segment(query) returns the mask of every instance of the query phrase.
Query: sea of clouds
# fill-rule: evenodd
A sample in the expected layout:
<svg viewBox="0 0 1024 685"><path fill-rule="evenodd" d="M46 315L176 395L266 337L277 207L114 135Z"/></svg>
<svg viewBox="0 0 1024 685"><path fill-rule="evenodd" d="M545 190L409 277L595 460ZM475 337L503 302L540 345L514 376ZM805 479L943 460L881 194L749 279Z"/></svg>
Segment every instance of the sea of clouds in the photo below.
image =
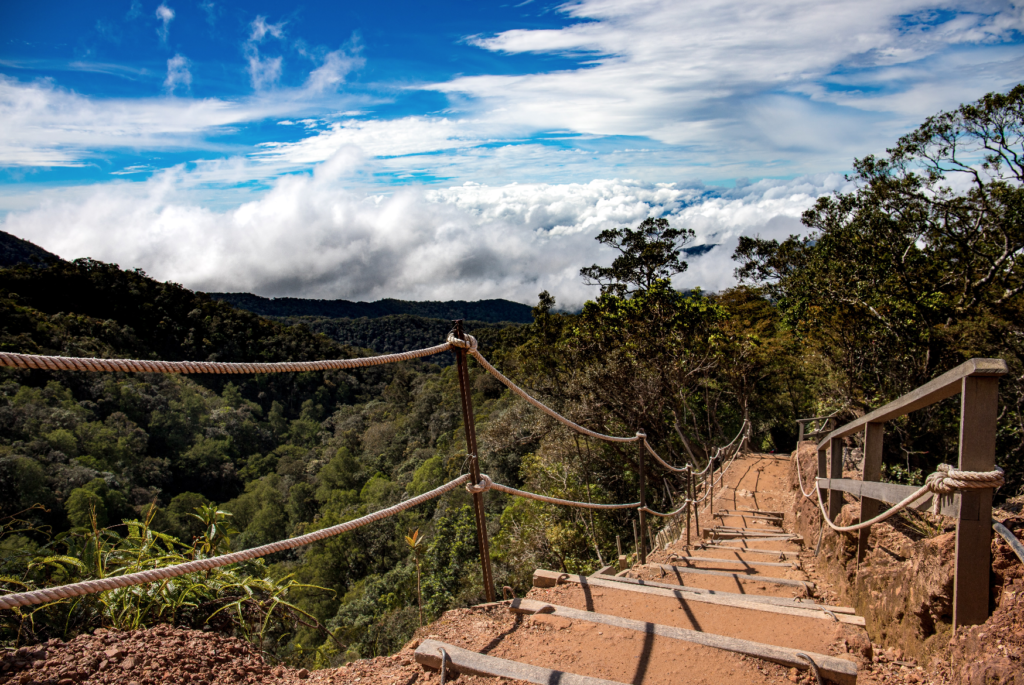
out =
<svg viewBox="0 0 1024 685"><path fill-rule="evenodd" d="M649 216L668 218L673 226L695 229L696 243L717 245L704 255L688 258L690 269L673 281L677 287L717 291L735 283L732 253L740 235L780 238L805 231L798 218L819 196L850 187L842 175L809 176L786 181L768 180L723 189L696 183L656 183L628 180L594 180L588 183L483 185L469 184L446 188L406 187L381 196L353 190L351 179L367 162L357 149L344 149L306 173L286 175L274 180L268 191L234 208L212 209L196 198L194 180L183 166L159 173L146 181L103 184L29 210L9 213L0 223L0 229L32 241L66 259L89 257L131 268L141 268L154 277L205 291L247 291L264 295L371 301L382 298L429 300L504 298L532 304L543 289L553 293L562 307L575 308L597 293L582 283L579 268L595 263L609 264L615 253L594 241L602 229L636 225Z"/></svg>

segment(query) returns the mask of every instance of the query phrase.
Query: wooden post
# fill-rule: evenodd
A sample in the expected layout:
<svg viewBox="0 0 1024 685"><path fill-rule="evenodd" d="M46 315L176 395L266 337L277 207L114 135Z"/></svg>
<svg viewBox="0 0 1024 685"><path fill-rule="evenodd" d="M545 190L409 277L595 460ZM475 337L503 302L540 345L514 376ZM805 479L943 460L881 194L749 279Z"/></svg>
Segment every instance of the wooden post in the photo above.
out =
<svg viewBox="0 0 1024 685"><path fill-rule="evenodd" d="M480 473L473 411L468 373L468 352L461 348L456 348L456 358L469 463L469 470L473 484L480 483ZM485 593L488 602L495 602L495 592L490 557L483 497L483 493L473 493L473 498L476 521L478 544L481 560ZM461 319L455 322L455 337L465 340Z"/></svg>
<svg viewBox="0 0 1024 685"><path fill-rule="evenodd" d="M805 429L805 422L801 420L798 420L799 431L798 434L798 449L799 445L803 440Z"/></svg>
<svg viewBox="0 0 1024 685"><path fill-rule="evenodd" d="M830 473L829 478L840 479L843 477L843 443L841 438L833 438L830 442L829 453L830 451L830 461L829 459ZM829 520L835 522L843 506L844 496L842 492L830 489L828 503Z"/></svg>
<svg viewBox="0 0 1024 685"><path fill-rule="evenodd" d="M881 468L882 464L884 423L873 423L865 425L864 444L863 481L879 481L881 477ZM880 501L866 497L862 497L861 502L860 521L863 522L872 518L878 514L880 506ZM859 530L857 558L858 565L863 560L867 552L870 527Z"/></svg>
<svg viewBox="0 0 1024 685"><path fill-rule="evenodd" d="M646 486L644 448L645 435L642 431L638 431L639 440L637 441L638 447L639 494L639 500L640 504L639 513L640 539L639 556L641 564L646 564L646 547L643 536L645 529L646 518L644 509L646 506Z"/></svg>
<svg viewBox="0 0 1024 685"><path fill-rule="evenodd" d="M993 489L961 492L956 540L953 610L953 627L982 624L988 619L991 532L991 510ZM973 471L990 471L994 469L998 402L998 377L967 376L962 383L959 469Z"/></svg>
<svg viewBox="0 0 1024 685"><path fill-rule="evenodd" d="M818 449L818 461L817 478L827 478L827 465L828 467L827 453L825 449ZM828 495L828 490L825 488L819 488L819 492L821 496L821 501L826 503Z"/></svg>
<svg viewBox="0 0 1024 685"><path fill-rule="evenodd" d="M618 556L622 556L623 554L622 550L621 539L619 535L616 535L616 544L617 548Z"/></svg>
<svg viewBox="0 0 1024 685"><path fill-rule="evenodd" d="M634 535L635 551L635 560L639 560L640 550L640 542L637 530L637 523L635 519L632 522L633 531Z"/></svg>

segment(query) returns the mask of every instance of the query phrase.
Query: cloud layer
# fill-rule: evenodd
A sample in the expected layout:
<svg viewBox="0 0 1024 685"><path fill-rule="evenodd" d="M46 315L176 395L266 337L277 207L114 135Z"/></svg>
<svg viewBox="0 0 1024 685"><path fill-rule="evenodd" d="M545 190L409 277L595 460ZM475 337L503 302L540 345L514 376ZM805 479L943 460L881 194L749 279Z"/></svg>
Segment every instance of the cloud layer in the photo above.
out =
<svg viewBox="0 0 1024 685"><path fill-rule="evenodd" d="M597 180L584 184L516 184L494 187L471 184L428 192L410 187L388 196L362 196L347 190L349 179L365 167L365 157L355 148L347 148L308 173L281 177L263 197L227 211L212 211L187 200L193 179L180 167L144 182L111 184L94 189L87 197L6 216L1 229L37 243L65 258L90 257L144 269L155 277L210 291L250 291L265 295L372 300L388 297L411 299L479 299L500 297L531 303L542 289L552 291L563 305L575 306L596 293L582 284L578 269L593 263L609 263L612 255L593 239L602 228L637 224L647 216L667 216L673 225L694 227L700 243L720 245L703 256L691 259L691 270L677 279L676 286L718 290L733 284L730 256L739 234L781 237L800 230L799 215L818 195L843 187L842 176L825 176L786 182L764 182L732 190L621 180Z"/></svg>

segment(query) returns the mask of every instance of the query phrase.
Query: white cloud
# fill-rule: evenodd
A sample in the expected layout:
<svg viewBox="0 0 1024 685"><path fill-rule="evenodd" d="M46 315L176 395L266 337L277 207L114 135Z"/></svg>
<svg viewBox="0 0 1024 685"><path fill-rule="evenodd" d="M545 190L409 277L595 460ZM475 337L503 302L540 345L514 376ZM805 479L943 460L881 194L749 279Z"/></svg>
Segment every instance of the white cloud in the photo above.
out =
<svg viewBox="0 0 1024 685"><path fill-rule="evenodd" d="M175 13L172 9L161 3L156 10L155 15L162 24L156 29L162 43L166 43L169 36L169 28L170 22L175 18Z"/></svg>
<svg viewBox="0 0 1024 685"><path fill-rule="evenodd" d="M593 239L603 228L636 224L648 216L667 216L673 225L694 227L700 243L721 244L703 257L689 259L692 268L675 282L680 287L699 285L712 291L731 285L734 265L729 258L739 235L783 236L800 229L798 216L818 195L843 186L841 176L809 177L787 182L766 181L731 190L620 180L598 180L584 184L527 184L492 187L471 184L429 192L409 187L388 196L369 196L350 191L351 178L365 171L366 159L357 148L346 147L316 167L313 173L280 177L267 194L233 208L214 210L190 199L197 180L180 168L157 174L145 182L109 184L66 196L30 211L12 212L1 223L3 229L69 258L88 256L130 267L141 267L154 276L205 290L245 290L267 295L373 300L385 297L412 299L479 299L499 297L530 303L546 288L564 305L577 305L596 293L581 283L579 269L592 263L609 263L613 255Z"/></svg>
<svg viewBox="0 0 1024 685"><path fill-rule="evenodd" d="M283 58L279 56L275 57L262 57L256 49L252 48L247 54L247 69L253 89L257 91L261 91L276 84L281 77Z"/></svg>
<svg viewBox="0 0 1024 685"><path fill-rule="evenodd" d="M365 60L358 56L352 56L341 50L328 52L320 65L309 74L305 86L306 90L312 93L318 93L334 90L344 82L346 76L354 70L363 66Z"/></svg>
<svg viewBox="0 0 1024 685"><path fill-rule="evenodd" d="M206 15L207 23L212 27L216 22L219 12L220 14L221 9L217 7L215 3L210 0L206 0L200 3L200 7Z"/></svg>
<svg viewBox="0 0 1024 685"><path fill-rule="evenodd" d="M250 42L260 43L268 35L281 40L284 36L284 28L287 23L283 21L276 24L267 23L265 16L258 15L254 21L250 23Z"/></svg>
<svg viewBox="0 0 1024 685"><path fill-rule="evenodd" d="M285 21L277 24L269 24L264 16L259 15L250 23L250 36L243 46L243 50L247 63L247 69L253 89L259 91L272 87L278 82L282 74L283 56L265 57L260 53L259 46L268 35L274 38L280 39L284 37L284 31Z"/></svg>
<svg viewBox="0 0 1024 685"><path fill-rule="evenodd" d="M126 148L151 150L214 147L205 141L205 135L223 134L234 124L306 113L318 106L303 89L284 89L267 96L257 96L239 100L162 98L108 99L88 97L56 86L49 80L23 83L0 73L0 166L82 166L100 150ZM168 61L168 85L186 85L187 62L175 62L177 56ZM356 104L343 98L341 103Z"/></svg>
<svg viewBox="0 0 1024 685"><path fill-rule="evenodd" d="M173 94L176 88L183 87L186 91L190 89L192 78L189 59L177 53L174 57L167 60L167 75L164 82L164 86L168 93Z"/></svg>
<svg viewBox="0 0 1024 685"><path fill-rule="evenodd" d="M319 163L346 146L355 145L374 156L393 156L427 152L480 144L485 141L475 129L474 122L454 121L445 118L425 117L405 117L394 120L348 120L332 123L328 129L293 143L265 143L260 146L262 151L255 155L260 158L283 161L298 165Z"/></svg>
<svg viewBox="0 0 1024 685"><path fill-rule="evenodd" d="M959 59L957 50L1019 38L1022 12L1006 1L867 0L854 3L838 0L782 0L754 5L744 0L582 0L561 7L575 22L562 29L519 29L471 39L473 44L493 52L577 55L589 58L582 67L534 74L465 76L430 87L454 96L475 115L543 130L562 129L604 135L644 136L686 148L705 160L837 154L835 134L856 129L852 144L883 144L940 107L949 107L1024 79L1024 63L1017 45L1009 56L987 48L975 52L975 67L951 73L941 67ZM784 132L764 114L780 108L793 118ZM933 93L923 101L907 95L919 84ZM863 118L864 110L885 115Z"/></svg>

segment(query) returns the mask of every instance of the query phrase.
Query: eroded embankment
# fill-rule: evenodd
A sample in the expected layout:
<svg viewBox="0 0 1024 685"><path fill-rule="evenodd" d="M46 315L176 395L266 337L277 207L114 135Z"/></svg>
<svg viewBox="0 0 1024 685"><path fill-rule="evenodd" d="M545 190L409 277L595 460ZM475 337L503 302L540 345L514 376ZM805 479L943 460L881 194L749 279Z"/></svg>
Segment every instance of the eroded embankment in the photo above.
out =
<svg viewBox="0 0 1024 685"><path fill-rule="evenodd" d="M813 570L830 584L842 602L854 607L866 620L868 633L875 643L895 648L922 664L930 664L934 682L1024 684L1024 568L999 536L993 536L990 602L991 618L984 625L961 629L953 636L952 623L953 574L955 551L955 519L914 513L872 526L864 561L857 562L857 533L837 533L825 527ZM794 458L791 485L795 494L792 514L798 530L813 551L819 538L822 517L816 501L802 497L798 484L797 463L802 468L804 487L809 490L817 469L816 448L812 443L803 443ZM859 502L847 494L837 525L859 522ZM1024 529L1024 519L1009 519L1005 523L1020 536ZM845 472L844 477L861 478L858 472Z"/></svg>

